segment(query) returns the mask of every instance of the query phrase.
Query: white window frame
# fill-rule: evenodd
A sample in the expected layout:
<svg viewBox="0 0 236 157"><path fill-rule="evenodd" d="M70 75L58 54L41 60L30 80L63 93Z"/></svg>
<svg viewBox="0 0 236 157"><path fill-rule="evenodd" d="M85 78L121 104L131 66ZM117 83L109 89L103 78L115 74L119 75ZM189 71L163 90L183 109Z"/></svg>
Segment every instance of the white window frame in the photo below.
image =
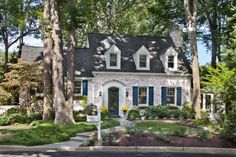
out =
<svg viewBox="0 0 236 157"><path fill-rule="evenodd" d="M170 71L177 71L178 69L178 54L173 47L170 47L170 49L169 47L163 56L161 56L161 59L164 65L167 72ZM168 62L169 56L174 56L174 66L173 68L169 68L168 66Z"/></svg>
<svg viewBox="0 0 236 157"><path fill-rule="evenodd" d="M120 69L121 67L121 52L119 48L115 45L113 45L105 52L104 56L105 55L106 68L109 69ZM110 54L117 54L117 66L110 66Z"/></svg>
<svg viewBox="0 0 236 157"><path fill-rule="evenodd" d="M139 57L139 68L145 68L146 70L147 66L147 58L148 58L146 54L140 54ZM146 66L145 67L141 67L141 63L140 65L141 61L141 56L145 56L146 57L145 60L146 58L145 63Z"/></svg>
<svg viewBox="0 0 236 157"><path fill-rule="evenodd" d="M116 53L110 53L109 56L109 67L117 67L118 65L118 54ZM116 66L111 65L111 55L116 55Z"/></svg>
<svg viewBox="0 0 236 157"><path fill-rule="evenodd" d="M150 58L150 53L145 46L143 46L134 54L133 55L134 62L136 66L137 71L138 70L150 70L150 60L151 56ZM140 55L146 55L146 67L140 67Z"/></svg>
<svg viewBox="0 0 236 157"><path fill-rule="evenodd" d="M78 81L80 81L81 85L81 93L76 93L74 92L74 96L82 96L83 94L83 80L77 80L76 78L75 82ZM75 88L77 87L74 87L74 91L75 91ZM76 83L74 84L76 85Z"/></svg>
<svg viewBox="0 0 236 157"><path fill-rule="evenodd" d="M149 106L149 87L147 86L138 86L138 106ZM147 90L147 95L146 98L147 96L146 104L139 104L139 89L142 88L146 88Z"/></svg>
<svg viewBox="0 0 236 157"><path fill-rule="evenodd" d="M174 90L175 93L174 94L174 104L172 104L166 103L169 105L173 105L177 106L177 87L170 87L172 86L166 88L167 91L166 92L166 97L169 97L168 96L168 88L174 88L175 92ZM166 98L166 99L167 99L168 98Z"/></svg>
<svg viewBox="0 0 236 157"><path fill-rule="evenodd" d="M167 60L167 65L168 69L174 69L175 67L175 56L173 55L168 55ZM169 58L172 57L173 57L173 67L169 67Z"/></svg>

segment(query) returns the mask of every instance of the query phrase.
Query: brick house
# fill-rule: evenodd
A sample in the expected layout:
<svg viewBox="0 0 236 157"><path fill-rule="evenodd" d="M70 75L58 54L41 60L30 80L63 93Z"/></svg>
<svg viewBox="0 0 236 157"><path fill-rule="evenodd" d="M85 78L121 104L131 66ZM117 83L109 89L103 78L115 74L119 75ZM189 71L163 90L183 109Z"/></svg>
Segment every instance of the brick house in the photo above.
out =
<svg viewBox="0 0 236 157"><path fill-rule="evenodd" d="M183 41L180 30L174 30L169 37L155 36L117 36L105 34L92 33L88 35L88 41L87 48L80 48L76 49L75 60L75 99L79 99L83 96L86 96L88 104L103 105L107 106L110 114L116 116L122 116L121 106L126 105L130 108L133 106L142 106L165 105L169 104L177 106L181 108L185 101L191 101L191 82L192 76L190 66L181 48ZM43 48L41 47L24 46L21 59L31 62L42 59L42 54ZM64 60L64 70L66 75L66 59ZM66 57L66 51L64 51L64 57Z"/></svg>

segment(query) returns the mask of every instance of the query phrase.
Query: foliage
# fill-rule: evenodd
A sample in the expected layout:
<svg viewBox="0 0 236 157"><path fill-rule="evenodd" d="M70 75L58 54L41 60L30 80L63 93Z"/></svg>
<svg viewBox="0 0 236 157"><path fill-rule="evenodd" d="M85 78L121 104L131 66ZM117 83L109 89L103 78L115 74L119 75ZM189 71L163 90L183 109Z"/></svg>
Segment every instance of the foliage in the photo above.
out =
<svg viewBox="0 0 236 157"><path fill-rule="evenodd" d="M127 119L130 120L134 120L142 118L141 117L138 109L131 109L128 113Z"/></svg>
<svg viewBox="0 0 236 157"><path fill-rule="evenodd" d="M235 119L236 111L236 100L234 103L233 101L232 108L227 114L226 119L227 119L225 124L224 126L224 130L222 131L222 135L226 137L234 140L235 142L236 140L236 117Z"/></svg>
<svg viewBox="0 0 236 157"><path fill-rule="evenodd" d="M205 142L206 141L211 139L212 138L212 134L207 130L203 130L203 131L198 132L197 137L201 140Z"/></svg>
<svg viewBox="0 0 236 157"><path fill-rule="evenodd" d="M130 134L131 135L142 135L144 132L144 130L136 127L134 126L130 126L125 128L126 129L126 133Z"/></svg>
<svg viewBox="0 0 236 157"><path fill-rule="evenodd" d="M83 122L76 123L75 125L56 125L51 121L35 121L31 123L33 127L29 129L16 129L18 130L12 129L4 130L0 129L0 132L8 133L12 134L12 136L0 139L0 144L9 144L26 145L28 146L55 143L69 140L71 136L72 137L81 132L86 132L96 130L96 126L95 125ZM108 128L116 126L119 122L112 120L107 120L109 121L104 121L104 123L102 123L102 128Z"/></svg>
<svg viewBox="0 0 236 157"><path fill-rule="evenodd" d="M187 128L185 127L180 127L178 128L174 131L174 133L175 135L181 137L185 137L187 134Z"/></svg>
<svg viewBox="0 0 236 157"><path fill-rule="evenodd" d="M87 96L82 96L82 101L81 101L83 106L86 107L87 105Z"/></svg>
<svg viewBox="0 0 236 157"><path fill-rule="evenodd" d="M110 132L108 133L102 133L102 137L101 135L102 139L102 144L109 144L110 145L115 144L115 143L118 138L117 134L115 133Z"/></svg>
<svg viewBox="0 0 236 157"><path fill-rule="evenodd" d="M138 128L143 130L147 130L153 133L158 134L162 134L175 135L177 131L178 132L184 132L184 131L189 134L190 133L198 131L194 128L189 127L175 122L169 122L153 121L144 121L142 122L138 122L136 126ZM184 129L182 128L186 128L186 130Z"/></svg>
<svg viewBox="0 0 236 157"><path fill-rule="evenodd" d="M27 110L25 108L19 107L13 107L9 109L5 112L5 115L18 114L22 114L23 115L27 114Z"/></svg>
<svg viewBox="0 0 236 157"><path fill-rule="evenodd" d="M84 111L80 110L78 111L73 111L73 115L75 122L85 122L86 120L86 115Z"/></svg>
<svg viewBox="0 0 236 157"><path fill-rule="evenodd" d="M86 106L85 110L84 108L85 114L90 115L97 115L97 106L92 104L91 103L90 105Z"/></svg>
<svg viewBox="0 0 236 157"><path fill-rule="evenodd" d="M167 134L157 134L156 137L161 140L169 144L173 143L169 135Z"/></svg>
<svg viewBox="0 0 236 157"><path fill-rule="evenodd" d="M182 105L184 106L182 110L182 117L185 119L194 119L195 115L195 111L193 110L191 102L186 102Z"/></svg>
<svg viewBox="0 0 236 157"><path fill-rule="evenodd" d="M17 123L23 124L28 123L30 123L35 120L40 120L42 119L42 115L40 114L34 114L30 115L24 114L13 113L15 114L11 114L1 115L0 118L0 126L7 125L9 125Z"/></svg>
<svg viewBox="0 0 236 157"><path fill-rule="evenodd" d="M101 112L101 118L102 120L106 120L110 119L110 115L108 111L103 111L105 112Z"/></svg>

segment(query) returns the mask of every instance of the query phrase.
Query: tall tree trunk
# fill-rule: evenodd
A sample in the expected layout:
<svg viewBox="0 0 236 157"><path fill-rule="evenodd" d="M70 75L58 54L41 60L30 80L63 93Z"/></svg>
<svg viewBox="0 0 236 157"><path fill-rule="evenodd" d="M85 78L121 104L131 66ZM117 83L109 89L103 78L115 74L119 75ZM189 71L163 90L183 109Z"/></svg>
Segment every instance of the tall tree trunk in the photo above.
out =
<svg viewBox="0 0 236 157"><path fill-rule="evenodd" d="M44 0L44 56L43 60L44 72L44 90L43 109L43 119L46 120L51 120L54 118L53 105L53 98L52 79L52 39L50 31L52 27L51 25L51 21L50 16L51 18L50 7L50 0Z"/></svg>
<svg viewBox="0 0 236 157"><path fill-rule="evenodd" d="M72 28L68 33L69 46L67 56L67 70L68 68L67 75L67 105L71 119L73 119L73 111L74 93L74 89L75 71L75 52L75 30L73 26Z"/></svg>
<svg viewBox="0 0 236 157"><path fill-rule="evenodd" d="M193 82L193 106L194 110L196 113L195 118L197 119L201 118L200 105L200 100L201 102L200 95L201 97L200 84L200 76L199 71L198 54L197 50L196 33L196 24L197 10L196 12L197 6L197 0L191 0L192 4L189 4L189 0L184 0L184 5L187 22L188 31L190 39L190 44L192 56L192 64Z"/></svg>
<svg viewBox="0 0 236 157"><path fill-rule="evenodd" d="M53 29L52 35L54 43L53 46L53 75L54 95L53 99L54 103L55 113L55 118L54 123L57 124L70 124L74 122L72 118L71 120L70 114L66 105L64 93L63 70L63 63L62 46L61 33L60 18L59 10L60 12L59 1L60 0L51 0L51 14L52 14L51 18Z"/></svg>
<svg viewBox="0 0 236 157"><path fill-rule="evenodd" d="M25 109L27 110L27 114L30 115L30 105L31 101L30 92L29 88L23 85L20 87L19 88L19 103L20 107Z"/></svg>
<svg viewBox="0 0 236 157"><path fill-rule="evenodd" d="M24 39L23 34L23 29L20 29L20 34L21 38L19 40L19 45L18 58L20 58L22 53L22 48L24 44L24 40L22 39Z"/></svg>
<svg viewBox="0 0 236 157"><path fill-rule="evenodd" d="M4 72L5 74L8 70L8 57L9 51L8 53L9 50L8 45L9 44L5 43L5 52L4 56L5 54L4 59Z"/></svg>

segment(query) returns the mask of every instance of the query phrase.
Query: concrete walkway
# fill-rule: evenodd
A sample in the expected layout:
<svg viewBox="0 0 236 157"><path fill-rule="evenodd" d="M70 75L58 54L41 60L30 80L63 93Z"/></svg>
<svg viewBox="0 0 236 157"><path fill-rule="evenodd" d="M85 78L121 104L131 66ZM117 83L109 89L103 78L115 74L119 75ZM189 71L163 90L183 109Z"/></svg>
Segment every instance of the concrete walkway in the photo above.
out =
<svg viewBox="0 0 236 157"><path fill-rule="evenodd" d="M66 149L74 150L78 149L79 146L85 142L93 135L98 131L91 131L93 132L88 132L78 133L75 137L71 137L70 141L63 142L50 144L36 146L32 146L31 148L36 149L59 149L68 150ZM116 118L114 119L120 122L120 126L115 127L106 129L102 129L102 133L108 133L112 132L119 131L123 130L125 127L130 126L134 126L135 124L136 123L127 120L123 118Z"/></svg>

